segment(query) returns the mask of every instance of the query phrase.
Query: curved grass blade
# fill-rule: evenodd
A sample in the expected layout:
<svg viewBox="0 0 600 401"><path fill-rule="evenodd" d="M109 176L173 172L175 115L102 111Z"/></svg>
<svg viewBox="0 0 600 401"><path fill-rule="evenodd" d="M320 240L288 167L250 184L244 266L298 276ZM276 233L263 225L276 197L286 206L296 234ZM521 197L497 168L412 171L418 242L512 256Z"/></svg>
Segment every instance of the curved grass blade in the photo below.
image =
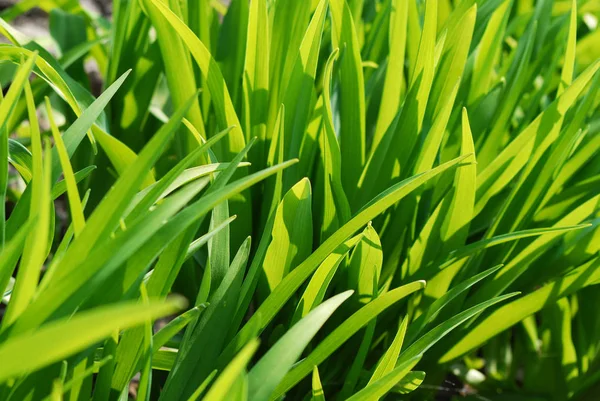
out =
<svg viewBox="0 0 600 401"><path fill-rule="evenodd" d="M352 14L347 2L343 0L330 0L332 27L332 41L334 48L343 49L343 55L340 62L340 90L341 94L340 107L341 122L340 133L340 149L342 157L342 168L345 173L342 177L344 187L349 196L353 195L360 177L360 173L365 163L366 136L365 131L365 121L366 117L363 68L357 34Z"/></svg>
<svg viewBox="0 0 600 401"><path fill-rule="evenodd" d="M35 226L35 216L33 219L28 221L18 230L16 234L6 242L0 253L0 295L5 296L5 292L13 273L13 270L18 260L21 255L22 247L30 233L31 229Z"/></svg>
<svg viewBox="0 0 600 401"><path fill-rule="evenodd" d="M0 382L31 372L58 361L95 343L110 335L115 329L125 329L175 312L184 306L184 301L180 298L173 298L164 302L153 301L148 305L141 305L136 302L124 303L95 309L90 311L82 312L72 317L47 324L37 330L7 340L0 345L0 355L2 360L7 362L0 365Z"/></svg>
<svg viewBox="0 0 600 401"><path fill-rule="evenodd" d="M369 385L346 400L351 401L367 401L377 399L383 396L391 390L401 379L405 377L414 366L418 363L422 355L418 355L397 365L392 371L378 380Z"/></svg>
<svg viewBox="0 0 600 401"><path fill-rule="evenodd" d="M96 243L113 231L130 201L144 180L147 172L164 150L165 145L174 134L187 110L196 97L188 100L187 104L176 112L169 121L152 139L140 154L136 160L118 180L111 190L90 216L84 229L79 237L72 244L57 269L54 279L59 279L71 272L73 268L83 262L92 250Z"/></svg>
<svg viewBox="0 0 600 401"><path fill-rule="evenodd" d="M99 96L79 117L63 134L62 138L70 158L72 156L88 131L101 114L110 100L121 86L129 73L130 72L126 72ZM20 209L24 213L12 213L6 227L7 235L13 235L18 228L26 221L31 195L30 189L26 189L19 202L16 209ZM52 149L52 181L53 185L58 179L60 175L61 169L59 158L56 149Z"/></svg>
<svg viewBox="0 0 600 401"><path fill-rule="evenodd" d="M196 383L203 381L214 368L214 364L225 341L227 332L233 316L239 295L239 290L246 266L250 250L250 238L248 237L238 251L219 286L209 298L209 305L196 322L187 329L171 374L169 376L159 398L167 400L174 399L185 399L193 393L196 387Z"/></svg>
<svg viewBox="0 0 600 401"><path fill-rule="evenodd" d="M270 135L267 131L268 104L269 98L269 65L270 61L269 48L270 43L267 4L266 0L258 0L250 3L246 50L243 77L243 82L244 129L247 142L252 137L257 137L258 141L253 155L251 151L251 159L256 162L255 169L259 169L264 167L265 154L268 150L267 145L267 140Z"/></svg>
<svg viewBox="0 0 600 401"><path fill-rule="evenodd" d="M217 118L220 127L233 127L224 155L226 157L230 157L236 154L244 147L245 141L238 118L222 74L218 65L208 50L196 35L180 20L178 16L159 0L142 0L147 5L153 4L183 41L198 65L206 81Z"/></svg>
<svg viewBox="0 0 600 401"><path fill-rule="evenodd" d="M322 341L315 348L309 355L292 369L283 379L272 396L272 398L279 397L294 386L311 372L313 367L318 365L326 359L338 348L354 334L388 308L409 295L424 288L426 283L422 281L417 281L392 290L380 296L360 309L340 325Z"/></svg>
<svg viewBox="0 0 600 401"><path fill-rule="evenodd" d="M393 15L390 19L389 40L389 45L390 49L381 99L376 126L371 145L371 152L377 147L384 134L391 124L400 107L403 96L403 90L406 85L404 75L405 54L407 39L408 13L408 6L409 2L401 0L392 0Z"/></svg>
<svg viewBox="0 0 600 401"><path fill-rule="evenodd" d="M284 335L256 364L250 371L248 375L249 385L249 398L255 401L268 401L276 387L300 356L302 352L317 332L338 307L352 295L352 291L347 291L325 301L287 331Z"/></svg>
<svg viewBox="0 0 600 401"><path fill-rule="evenodd" d="M83 209L76 181L66 148L54 120L49 99L47 96L45 99L46 110L50 124L55 146L58 154L63 173L64 179L66 185L69 204L69 208L72 218L75 237L79 236L85 225L85 218L83 213Z"/></svg>
<svg viewBox="0 0 600 401"><path fill-rule="evenodd" d="M246 325L251 328L254 319L260 316L262 329L267 326L286 302L302 284L335 249L360 228L410 193L418 188L429 179L447 170L458 167L459 164L469 156L463 156L443 164L429 171L410 178L396 184L381 193L356 213L353 218L333 234L303 262L285 277L280 284L258 309L256 315L252 317ZM246 337L248 329L244 327L229 344L222 357L226 359L238 349L238 341Z"/></svg>
<svg viewBox="0 0 600 401"><path fill-rule="evenodd" d="M495 304L515 296L520 293L511 293L494 298L488 300L461 312L432 329L408 347L405 352L401 354L397 363L398 365L426 352L430 348L442 338L457 327L472 317L478 314L487 308Z"/></svg>
<svg viewBox="0 0 600 401"><path fill-rule="evenodd" d="M421 385L425 378L426 373L422 371L411 371L393 387L392 392L398 394L407 394L417 389Z"/></svg>
<svg viewBox="0 0 600 401"><path fill-rule="evenodd" d="M392 343L378 363L367 385L369 385L381 379L386 375L392 372L394 369L403 344L407 329L408 323L408 314L402 320Z"/></svg>
<svg viewBox="0 0 600 401"><path fill-rule="evenodd" d="M322 302L328 287L332 280L340 264L349 252L362 238L362 234L353 237L342 244L330 255L325 259L313 275L302 296L298 304L292 320L293 323L305 316L318 305Z"/></svg>
<svg viewBox="0 0 600 401"><path fill-rule="evenodd" d="M477 283L503 267L503 265L501 264L482 272L466 280L455 286L434 301L421 315L413 321L407 334L407 343L412 343L417 335L424 329L427 324L433 321L444 307L459 295L467 290Z"/></svg>
<svg viewBox="0 0 600 401"><path fill-rule="evenodd" d="M284 277L309 255L312 248L312 194L309 180L305 178L292 187L283 198L277 209L271 236L272 240L266 252L263 264L263 270L266 281L261 287L266 295L270 294L279 284Z"/></svg>
<svg viewBox="0 0 600 401"><path fill-rule="evenodd" d="M540 310L547 305L573 293L583 287L596 283L600 278L600 258L595 258L565 276L557 279L535 291L509 303L497 309L482 319L474 326L439 359L441 364L452 360L481 345L500 332L505 330L527 317Z"/></svg>
<svg viewBox="0 0 600 401"><path fill-rule="evenodd" d="M330 91L333 63L337 58L339 49L335 49L332 53L327 61L325 68L323 82L323 131L320 136L320 141L321 155L324 173L323 180L323 197L321 239L322 241L328 237L344 223L350 219L351 215L350 206L342 185L342 158L338 142L334 128L333 115L331 107L331 98Z"/></svg>
<svg viewBox="0 0 600 401"><path fill-rule="evenodd" d="M45 160L42 159L42 144L34 101L29 82L26 82L25 86L31 130L32 146L32 196L35 201L31 203L29 214L37 217L35 226L28 236L25 242L21 261L11 299L6 312L2 320L2 328L5 329L21 315L31 301L38 285L41 269L49 251L49 235L52 217L50 193L51 179L51 154L48 146Z"/></svg>
<svg viewBox="0 0 600 401"><path fill-rule="evenodd" d="M187 326L191 322L197 320L198 316L206 309L206 304L201 304L189 310L172 320L155 334L152 339L152 352L155 353L177 334Z"/></svg>
<svg viewBox="0 0 600 401"><path fill-rule="evenodd" d="M219 401L226 400L229 391L241 374L244 374L244 370L251 358L258 348L258 340L253 340L244 347L223 371L215 381L203 399L203 401Z"/></svg>
<svg viewBox="0 0 600 401"><path fill-rule="evenodd" d="M19 142L12 138L8 138L8 160L19 173L25 182L28 183L31 179L32 159L31 152L24 146Z"/></svg>

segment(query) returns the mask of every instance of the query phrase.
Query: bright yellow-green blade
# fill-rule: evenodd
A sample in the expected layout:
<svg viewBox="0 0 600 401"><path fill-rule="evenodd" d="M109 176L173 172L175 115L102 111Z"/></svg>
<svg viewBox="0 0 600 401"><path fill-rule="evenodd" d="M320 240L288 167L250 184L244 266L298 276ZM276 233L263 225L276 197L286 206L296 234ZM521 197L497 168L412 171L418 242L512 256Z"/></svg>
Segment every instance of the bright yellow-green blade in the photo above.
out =
<svg viewBox="0 0 600 401"><path fill-rule="evenodd" d="M50 227L51 211L51 153L48 147L44 153L42 149L42 144L33 96L28 82L26 82L25 89L29 114L30 128L31 132L33 165L32 170L32 199L29 214L36 217L35 226L29 234L25 242L21 263L16 279L12 297L2 323L4 329L15 321L27 307L34 295L37 287L43 264L49 251L48 235ZM45 160L42 159L45 152Z"/></svg>
<svg viewBox="0 0 600 401"><path fill-rule="evenodd" d="M47 96L45 99L46 110L51 127L52 134L63 172L64 179L66 184L70 210L74 228L74 235L77 237L81 232L85 225L85 218L83 213L83 209L77 185L68 154L58 128L55 123L50 102Z"/></svg>
<svg viewBox="0 0 600 401"><path fill-rule="evenodd" d="M175 298L168 301L153 301L146 305L135 302L124 303L95 309L78 314L71 318L65 319L50 323L36 330L6 341L0 345L0 356L4 362L0 368L0 383L59 361L94 344L107 337L116 329L126 329L157 318L176 312L184 306L185 302L180 298Z"/></svg>

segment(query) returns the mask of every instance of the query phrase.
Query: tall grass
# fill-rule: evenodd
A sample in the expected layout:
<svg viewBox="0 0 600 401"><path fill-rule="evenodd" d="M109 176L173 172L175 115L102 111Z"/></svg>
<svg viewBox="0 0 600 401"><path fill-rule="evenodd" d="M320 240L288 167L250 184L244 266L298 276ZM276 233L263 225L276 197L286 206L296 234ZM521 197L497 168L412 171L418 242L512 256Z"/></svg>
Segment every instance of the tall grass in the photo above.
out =
<svg viewBox="0 0 600 401"><path fill-rule="evenodd" d="M377 400L381 399L596 400L600 391L600 72L600 5L597 0L235 0L113 0L111 19L93 14L74 0L25 0L1 12L0 79L5 88L0 104L0 287L3 304L0 325L0 400L103 401L116 400ZM34 7L49 15L49 36L33 39L15 29L11 22Z"/></svg>

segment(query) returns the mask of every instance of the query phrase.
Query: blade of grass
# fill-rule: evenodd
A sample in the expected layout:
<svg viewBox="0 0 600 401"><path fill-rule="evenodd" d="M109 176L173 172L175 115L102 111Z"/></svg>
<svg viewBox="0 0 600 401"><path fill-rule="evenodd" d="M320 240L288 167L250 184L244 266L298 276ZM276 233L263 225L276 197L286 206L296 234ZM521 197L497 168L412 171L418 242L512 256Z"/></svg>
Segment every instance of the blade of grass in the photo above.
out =
<svg viewBox="0 0 600 401"><path fill-rule="evenodd" d="M223 371L215 381L207 393L203 398L203 401L217 401L226 400L229 389L233 386L239 375L243 374L245 368L256 351L258 347L258 340L253 340L244 347Z"/></svg>
<svg viewBox="0 0 600 401"><path fill-rule="evenodd" d="M55 123L50 102L48 96L45 99L46 110L50 124L52 134L59 158L62 169L67 191L69 206L74 228L74 235L78 237L85 225L85 219L83 213L83 209L76 181L70 161L61 135Z"/></svg>
<svg viewBox="0 0 600 401"><path fill-rule="evenodd" d="M154 6L160 13L171 28L181 39L195 60L201 71L208 86L215 112L217 116L217 121L220 127L233 127L222 156L224 160L234 155L244 147L245 142L241 127L222 74L218 65L208 50L196 35L180 20L178 16L159 0L142 0L144 5L148 7ZM197 127L199 124L193 124Z"/></svg>
<svg viewBox="0 0 600 401"><path fill-rule="evenodd" d="M36 216L36 226L29 234L25 242L21 263L17 275L15 284L9 305L2 321L2 328L5 329L21 315L31 301L37 288L42 266L49 250L48 236L50 228L51 210L50 188L51 172L51 154L48 147L46 151L46 159L42 159L42 143L32 94L28 81L24 86L28 104L32 143L32 196L34 200L30 207L30 216Z"/></svg>
<svg viewBox="0 0 600 401"><path fill-rule="evenodd" d="M400 0L392 0L392 13L390 17L389 44L390 50L381 100L376 126L371 146L371 152L376 149L384 134L391 124L400 107L403 96L403 90L406 85L404 75L404 69L407 38L408 14L408 2Z"/></svg>
<svg viewBox="0 0 600 401"><path fill-rule="evenodd" d="M313 369L312 382L312 393L311 401L325 401L325 397L320 378L317 366L316 365Z"/></svg>
<svg viewBox="0 0 600 401"><path fill-rule="evenodd" d="M8 363L3 363L0 369L0 383L10 379L59 361L75 352L82 350L108 336L117 328L123 329L140 324L150 319L155 319L177 311L184 305L183 300L179 298L173 298L165 302L151 302L148 306L136 303L124 303L83 312L72 317L45 325L39 329L6 341L0 346L0 353L3 361L12 361Z"/></svg>
<svg viewBox="0 0 600 401"><path fill-rule="evenodd" d="M487 308L514 296L520 293L510 293L508 294L493 298L479 304L463 311L432 329L409 346L400 356L396 366L424 353L442 338L457 327L472 317L478 314Z"/></svg>
<svg viewBox="0 0 600 401"><path fill-rule="evenodd" d="M408 360L402 362L389 373L378 380L368 385L348 399L348 401L364 401L376 399L383 396L393 388L402 378L406 376L413 367L418 363L422 356L418 355Z"/></svg>
<svg viewBox="0 0 600 401"><path fill-rule="evenodd" d="M343 188L341 174L342 168L341 159L342 157L334 128L333 117L331 106L330 84L333 66L333 62L337 59L339 49L335 49L332 53L327 61L325 68L323 82L323 131L320 136L320 141L321 155L324 173L323 182L323 217L321 233L321 242L328 237L344 223L350 219L351 213L349 203Z"/></svg>
<svg viewBox="0 0 600 401"><path fill-rule="evenodd" d="M340 127L340 149L342 157L342 168L345 173L342 177L344 187L349 196L353 196L360 177L359 175L365 163L365 148L366 144L365 123L365 104L364 79L358 39L352 14L347 2L342 0L330 0L332 28L332 43L335 48L343 49L343 54L340 63L340 114L341 118Z"/></svg>
<svg viewBox="0 0 600 401"><path fill-rule="evenodd" d="M449 169L454 168L468 156L463 156L446 163L426 172L403 181L389 188L380 194L356 214L352 219L333 234L303 262L282 280L280 284L258 309L255 316L260 316L262 328L266 327L285 303L311 274L315 271L327 256L349 237L365 224L420 186L429 179ZM221 357L231 355L237 349L238 345L247 335L248 329L244 327L234 338L224 352ZM251 327L253 320L260 319L253 316L245 326Z"/></svg>
<svg viewBox="0 0 600 401"><path fill-rule="evenodd" d="M380 360L377 365L367 385L369 385L381 379L386 375L392 372L395 367L403 344L407 329L408 323L408 316L404 316L400 324L392 343Z"/></svg>
<svg viewBox="0 0 600 401"><path fill-rule="evenodd" d="M268 351L254 366L249 372L248 376L249 384L248 396L253 400L260 401L266 401L272 398L271 395L276 387L299 357L304 349L322 326L338 307L352 295L352 291L347 291L329 299L321 304L287 331L285 335L275 344Z"/></svg>
<svg viewBox="0 0 600 401"><path fill-rule="evenodd" d="M321 303L330 284L340 264L349 252L362 238L362 234L359 234L346 241L341 245L330 255L323 261L313 275L297 305L296 310L291 322L296 322L306 315L318 305Z"/></svg>
<svg viewBox="0 0 600 401"><path fill-rule="evenodd" d="M600 265L600 259L596 258L574 270L566 276L559 278L535 291L509 303L497 309L482 319L473 327L440 358L440 363L448 362L462 355L485 342L500 332L510 327L549 304L576 291L581 288L594 283L599 279Z"/></svg>
<svg viewBox="0 0 600 401"><path fill-rule="evenodd" d="M312 367L318 365L326 359L338 348L360 329L374 319L385 310L410 294L425 288L425 282L419 281L399 287L380 296L360 309L340 325L315 347L313 351L287 374L279 384L271 398L275 398L281 396L295 385L312 371Z"/></svg>

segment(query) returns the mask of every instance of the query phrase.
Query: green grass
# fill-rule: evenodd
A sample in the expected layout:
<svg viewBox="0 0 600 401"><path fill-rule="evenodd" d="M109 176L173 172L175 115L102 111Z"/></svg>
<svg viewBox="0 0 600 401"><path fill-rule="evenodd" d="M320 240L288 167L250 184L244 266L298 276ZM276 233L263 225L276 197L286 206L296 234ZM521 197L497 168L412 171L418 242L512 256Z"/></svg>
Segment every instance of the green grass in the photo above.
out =
<svg viewBox="0 0 600 401"><path fill-rule="evenodd" d="M230 0L114 0L112 19L93 14L74 0L24 0L0 13L0 80L4 87L0 102L0 400L100 401L147 400L462 400L595 401L600 393L600 64L600 3L596 0ZM49 13L49 36L34 40L15 28L14 20L34 7ZM90 65L97 69L100 81L89 74Z"/></svg>

